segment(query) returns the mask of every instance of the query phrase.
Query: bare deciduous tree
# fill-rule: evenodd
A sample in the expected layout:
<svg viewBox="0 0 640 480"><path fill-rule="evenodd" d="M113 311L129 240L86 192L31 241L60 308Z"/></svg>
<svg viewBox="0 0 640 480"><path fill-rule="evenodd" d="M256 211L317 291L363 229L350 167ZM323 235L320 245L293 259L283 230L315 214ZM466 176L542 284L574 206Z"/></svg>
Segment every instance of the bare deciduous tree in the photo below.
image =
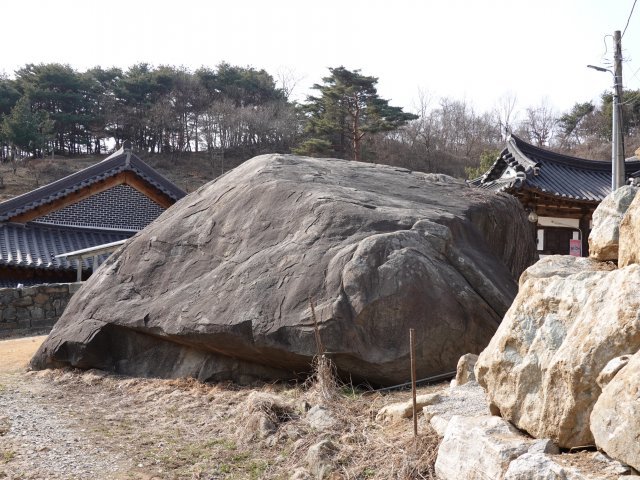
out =
<svg viewBox="0 0 640 480"><path fill-rule="evenodd" d="M282 92L286 100L290 100L296 87L304 79L304 75L298 74L293 68L285 66L280 66L276 74L276 83Z"/></svg>
<svg viewBox="0 0 640 480"><path fill-rule="evenodd" d="M544 99L538 106L526 108L526 119L521 125L521 130L531 142L540 147L548 146L558 122L558 117L550 105L547 99Z"/></svg>
<svg viewBox="0 0 640 480"><path fill-rule="evenodd" d="M510 131L511 131L514 125L517 121L516 107L517 103L517 95L513 92L507 92L499 98L493 113L497 116L502 135Z"/></svg>

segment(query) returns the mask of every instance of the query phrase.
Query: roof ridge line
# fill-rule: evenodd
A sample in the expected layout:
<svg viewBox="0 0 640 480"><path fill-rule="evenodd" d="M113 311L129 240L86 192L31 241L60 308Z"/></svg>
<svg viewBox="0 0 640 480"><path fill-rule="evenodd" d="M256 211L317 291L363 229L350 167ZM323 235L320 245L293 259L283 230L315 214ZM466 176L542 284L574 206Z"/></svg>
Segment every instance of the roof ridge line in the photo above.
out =
<svg viewBox="0 0 640 480"><path fill-rule="evenodd" d="M514 134L509 135L514 141L514 145L522 153L526 156L522 150L530 151L533 154L537 154L545 159L572 166L576 166L582 168L590 168L596 170L604 170L610 167L611 163L610 160L593 160L561 153L548 149L536 146L522 139ZM640 166L640 160L635 161L625 161L625 165L636 166Z"/></svg>
<svg viewBox="0 0 640 480"><path fill-rule="evenodd" d="M12 198L0 203L0 221L6 221L15 216L34 209L45 204L91 185L99 181L112 176L124 170L130 170L154 187L160 190L164 194L176 201L185 196L185 192L172 182L154 169L132 152L122 148L105 159L90 166L35 189Z"/></svg>

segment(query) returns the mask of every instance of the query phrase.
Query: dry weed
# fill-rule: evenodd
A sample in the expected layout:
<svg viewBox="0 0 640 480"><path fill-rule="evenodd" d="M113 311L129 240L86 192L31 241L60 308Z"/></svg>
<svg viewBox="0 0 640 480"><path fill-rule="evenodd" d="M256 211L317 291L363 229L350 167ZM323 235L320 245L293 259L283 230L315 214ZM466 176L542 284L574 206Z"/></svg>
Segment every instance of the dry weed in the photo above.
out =
<svg viewBox="0 0 640 480"><path fill-rule="evenodd" d="M420 435L414 439L411 420L385 425L375 421L376 412L388 403L409 400L409 392L375 393L366 395L338 381L334 365L327 355L320 355L314 361L315 371L307 385L294 387L278 384L267 384L259 388L246 388L231 384L204 384L193 379L165 380L121 377L97 371L58 370L30 373L25 378L29 381L42 383L41 398L55 412L58 408L61 416L73 411L73 425L86 430L82 435L107 452L126 451L132 463L131 471L136 479L137 465L144 465L142 472L152 472L160 478L182 479L197 478L289 478L294 471L315 472L308 452L313 446L328 440L326 478L375 479L431 479L438 440L425 421L420 419ZM335 420L329 428L315 429L307 417L307 409L320 404ZM436 387L420 388L422 394L433 391Z"/></svg>
<svg viewBox="0 0 640 480"><path fill-rule="evenodd" d="M385 426L375 420L376 412L386 404L410 398L409 392L380 393L364 395L352 386L339 381L335 366L327 355L318 355L314 360L313 374L303 387L302 399L310 405L319 404L327 408L337 420L333 428L319 432L308 431L296 443L296 455L292 455L287 466L293 470L305 465L299 461L313 444L326 439L332 440L337 449L331 461L332 466L331 473L327 478L406 479L435 479L434 467L439 441L437 435L423 419L419 420L420 432L417 438L413 436L413 425L411 419ZM442 387L427 387L420 390L431 391ZM297 424L302 428L303 417Z"/></svg>
<svg viewBox="0 0 640 480"><path fill-rule="evenodd" d="M335 365L330 358L323 354L316 355L313 361L313 372L303 386L307 391L306 397L313 403L320 403L322 404L335 402L341 395L341 388L343 384L339 382Z"/></svg>

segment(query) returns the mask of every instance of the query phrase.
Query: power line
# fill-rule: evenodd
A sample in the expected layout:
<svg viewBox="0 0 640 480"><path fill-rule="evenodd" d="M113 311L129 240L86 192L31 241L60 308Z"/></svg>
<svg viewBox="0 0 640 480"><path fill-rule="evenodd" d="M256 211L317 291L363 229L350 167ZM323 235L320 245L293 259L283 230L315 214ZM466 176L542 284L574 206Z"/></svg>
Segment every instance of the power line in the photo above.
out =
<svg viewBox="0 0 640 480"><path fill-rule="evenodd" d="M620 105L628 105L634 103L639 99L640 99L640 91L639 91L625 101L622 101L622 98L621 101ZM639 67L632 75L633 78L640 80L640 78L637 76L640 71ZM627 82L625 83L629 83L631 82Z"/></svg>
<svg viewBox="0 0 640 480"><path fill-rule="evenodd" d="M633 78L640 81L640 77L638 77L638 73L640 72L640 68L639 68L630 76ZM626 82L624 83L631 83L630 80ZM627 78L629 78L628 76Z"/></svg>
<svg viewBox="0 0 640 480"><path fill-rule="evenodd" d="M622 34L621 38L625 36L624 35L626 31L633 13L637 0L634 0L634 2L629 15L627 22Z"/></svg>
<svg viewBox="0 0 640 480"><path fill-rule="evenodd" d="M605 34L603 38L603 42L604 44L605 50L602 56L605 59L608 53L608 46L606 41L607 39L607 37L613 37L613 36L609 34Z"/></svg>
<svg viewBox="0 0 640 480"><path fill-rule="evenodd" d="M622 103L619 104L621 105L629 105L635 103L639 98L640 100L640 93L636 93L630 98L624 102Z"/></svg>

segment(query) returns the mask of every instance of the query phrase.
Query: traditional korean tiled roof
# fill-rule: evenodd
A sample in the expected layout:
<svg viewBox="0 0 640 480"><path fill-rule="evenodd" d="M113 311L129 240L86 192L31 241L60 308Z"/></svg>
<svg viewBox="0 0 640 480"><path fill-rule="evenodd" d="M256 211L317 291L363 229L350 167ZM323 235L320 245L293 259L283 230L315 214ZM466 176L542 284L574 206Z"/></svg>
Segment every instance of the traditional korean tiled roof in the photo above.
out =
<svg viewBox="0 0 640 480"><path fill-rule="evenodd" d="M165 196L167 200L176 201L185 196L184 192L133 154L129 142L122 148L101 162L47 185L4 202L0 203L0 265L4 270L0 284L7 286L34 284L68 277L67 272L75 272L80 261L83 270L92 269L93 257L82 260L69 260L55 257L66 253L98 246L129 238L160 215L166 207L129 184L116 182L105 189L96 189L96 193L85 196L74 202L65 203L65 197L124 172L132 172L137 178ZM14 280L5 272L23 270ZM33 220L24 222L16 218L24 214ZM98 256L100 264L109 254L105 254ZM32 270L33 276L23 275L25 270ZM52 203L50 210L38 208Z"/></svg>
<svg viewBox="0 0 640 480"><path fill-rule="evenodd" d="M507 140L507 145L491 168L481 177L470 182L474 185L484 189L513 193L518 190L526 189L563 199L578 201L600 203L611 191L611 162L590 160L564 155L531 145L512 134ZM640 173L640 161L626 161L625 166L627 178Z"/></svg>
<svg viewBox="0 0 640 480"><path fill-rule="evenodd" d="M6 221L16 216L34 209L63 197L125 171L132 171L154 187L175 201L183 197L186 193L152 168L131 152L130 148L124 147L102 161L85 169L34 190L0 203L0 221Z"/></svg>
<svg viewBox="0 0 640 480"><path fill-rule="evenodd" d="M48 226L33 223L21 224L7 222L0 224L0 264L8 266L21 268L74 271L77 265L76 261L68 261L64 258L56 259L56 255L126 239L132 236L134 232L126 232L95 230L54 226ZM83 269L91 268L91 259L83 261Z"/></svg>

